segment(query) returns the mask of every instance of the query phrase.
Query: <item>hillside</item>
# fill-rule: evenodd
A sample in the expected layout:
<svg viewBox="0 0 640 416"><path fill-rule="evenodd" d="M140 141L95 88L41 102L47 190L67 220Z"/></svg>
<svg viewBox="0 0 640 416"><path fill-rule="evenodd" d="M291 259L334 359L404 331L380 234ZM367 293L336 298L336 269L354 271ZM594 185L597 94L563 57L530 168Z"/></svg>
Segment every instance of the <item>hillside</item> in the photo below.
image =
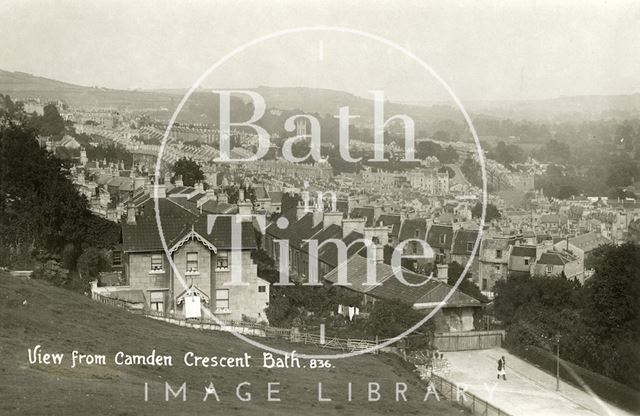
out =
<svg viewBox="0 0 640 416"><path fill-rule="evenodd" d="M333 361L334 368L326 370L290 369L267 369L262 367L262 360L252 360L252 368L187 368L182 361L184 353L190 351L203 356L240 356L247 352L253 357L261 357L261 352L229 334L182 328L135 315L119 309L97 303L84 296L51 286L44 282L18 279L0 273L0 391L2 395L0 414L42 414L63 415L109 414L120 415L160 414L226 414L299 415L303 411L308 414L334 414L338 411L348 414L412 414L453 415L461 412L445 401L438 402L432 399L423 404L424 394L416 383L416 376L404 368L396 357L384 355L359 357ZM175 359L172 367L116 366L112 359L118 351L133 354L148 354L154 349L160 354L171 354ZM66 357L61 365L29 365L28 350L39 344L45 352L62 352ZM70 368L70 355L74 349L82 353L105 354L107 366L85 366ZM188 386L186 402L176 400L164 402L164 383L166 379L176 391L184 380ZM252 401L242 402L235 397L236 385L244 381L251 382ZM366 386L369 381L380 382L382 401L366 402ZM267 382L280 382L280 402L266 402ZM395 402L394 388L396 380L409 384L406 402ZM217 403L212 395L203 403L204 389L212 381L221 401ZM318 402L317 382L323 383L323 396L333 398L333 402ZM301 345L280 343L282 349L312 352ZM348 381L353 382L353 401L349 403L346 399ZM149 402L144 402L144 382L149 382Z"/></svg>
<svg viewBox="0 0 640 416"><path fill-rule="evenodd" d="M25 73L0 70L0 93L21 99L32 97L40 97L46 100L61 100L73 106L86 106L140 109L162 108L172 112L187 89L126 90L81 86L36 76ZM625 95L593 96L574 96L537 100L487 101L476 101L462 100L469 114L493 117L544 121L579 120L593 120L605 118L632 118L640 115L640 93ZM357 114L361 117L352 122L358 125L370 125L372 121L372 102L370 96L362 97L342 91L303 87L275 87L261 86L252 89L259 92L265 99L268 108L286 110L300 110L311 113L336 115L340 106L349 106L352 115ZM406 104L388 101L385 105L385 114L409 114L416 122L418 128L447 120L453 120L463 123L462 117L451 101L441 103ZM205 87L199 92L209 92Z"/></svg>
<svg viewBox="0 0 640 416"><path fill-rule="evenodd" d="M7 94L14 98L21 99L36 97L40 97L45 100L61 100L72 106L93 106L101 108L107 107L150 108L164 107L173 109L179 100L174 95L152 92L122 90L94 87L88 87L71 84L20 72L12 72L0 70L0 94Z"/></svg>

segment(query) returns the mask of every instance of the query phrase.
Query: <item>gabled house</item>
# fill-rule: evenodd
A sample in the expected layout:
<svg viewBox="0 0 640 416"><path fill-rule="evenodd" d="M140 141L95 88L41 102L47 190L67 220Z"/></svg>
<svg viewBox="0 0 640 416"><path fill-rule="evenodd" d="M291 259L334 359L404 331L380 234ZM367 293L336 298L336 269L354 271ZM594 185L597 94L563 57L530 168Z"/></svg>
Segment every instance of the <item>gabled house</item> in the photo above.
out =
<svg viewBox="0 0 640 416"><path fill-rule="evenodd" d="M451 251L453 240L454 230L452 226L445 225L433 224L428 231L426 242L433 248L435 255L435 262L438 264L448 264L451 260Z"/></svg>
<svg viewBox="0 0 640 416"><path fill-rule="evenodd" d="M583 280L583 266L579 258L568 252L564 251L559 251L551 250L542 253L534 266L533 276L558 276L563 275L568 279L577 279L582 282Z"/></svg>
<svg viewBox="0 0 640 416"><path fill-rule="evenodd" d="M406 219L401 225L399 237L399 244L406 242L403 249L403 257L412 263L414 270L423 270L430 264L434 262L434 257L435 253L425 252L422 244L417 241L406 241L411 239L416 240L427 241L427 233L429 229L430 221L424 218Z"/></svg>
<svg viewBox="0 0 640 416"><path fill-rule="evenodd" d="M594 250L601 245L612 244L611 240L603 236L599 232L594 231L573 237L569 237L562 241L557 242L554 246L555 249L560 250L564 250L569 252L578 258L583 267L584 278L587 278L592 275L593 271L585 269L585 261L587 261Z"/></svg>
<svg viewBox="0 0 640 416"><path fill-rule="evenodd" d="M471 260L471 264L467 277L472 278L475 283L480 287L481 284L479 280L479 248L477 253L473 254L473 249L478 237L479 230L462 229L462 228L455 231L453 238L451 253L451 261L455 261L464 267Z"/></svg>
<svg viewBox="0 0 640 416"><path fill-rule="evenodd" d="M493 297L494 286L497 281L508 277L508 267L509 251L516 241L516 237L500 236L502 237L486 237L482 240L479 253L479 275L476 283L487 296Z"/></svg>
<svg viewBox="0 0 640 416"><path fill-rule="evenodd" d="M536 264L537 256L537 247L534 245L512 245L508 257L508 265L507 269L508 275L532 275L534 266Z"/></svg>
<svg viewBox="0 0 640 416"><path fill-rule="evenodd" d="M131 203L127 209L127 220L122 226L122 250L121 259L127 290L139 291L143 296L146 308L179 317L184 316L185 309L184 302L186 293L200 297L201 303L220 319L266 321L265 309L269 299L269 283L257 277L257 267L252 261L251 252L257 248L252 222L241 223L241 242L238 250L232 250L231 222L236 220L228 216L218 217L210 228L207 214L195 214L167 198L158 198L162 232L158 229L154 207L154 199L147 200L137 207ZM238 276L243 285L232 285L231 280ZM163 238L168 250L163 246Z"/></svg>
<svg viewBox="0 0 640 416"><path fill-rule="evenodd" d="M379 218L379 222L381 222L384 226L388 227L388 238L390 246L394 247L398 244L399 240L400 230L402 223L402 215L382 214Z"/></svg>

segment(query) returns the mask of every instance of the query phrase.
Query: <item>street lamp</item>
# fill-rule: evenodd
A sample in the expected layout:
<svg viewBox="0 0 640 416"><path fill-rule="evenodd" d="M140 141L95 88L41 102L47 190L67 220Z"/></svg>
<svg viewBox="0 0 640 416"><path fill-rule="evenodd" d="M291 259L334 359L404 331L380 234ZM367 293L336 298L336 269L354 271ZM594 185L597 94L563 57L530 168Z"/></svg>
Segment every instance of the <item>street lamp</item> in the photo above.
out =
<svg viewBox="0 0 640 416"><path fill-rule="evenodd" d="M558 333L555 337L556 345L556 391L559 391L560 385L560 361L559 354L560 336Z"/></svg>

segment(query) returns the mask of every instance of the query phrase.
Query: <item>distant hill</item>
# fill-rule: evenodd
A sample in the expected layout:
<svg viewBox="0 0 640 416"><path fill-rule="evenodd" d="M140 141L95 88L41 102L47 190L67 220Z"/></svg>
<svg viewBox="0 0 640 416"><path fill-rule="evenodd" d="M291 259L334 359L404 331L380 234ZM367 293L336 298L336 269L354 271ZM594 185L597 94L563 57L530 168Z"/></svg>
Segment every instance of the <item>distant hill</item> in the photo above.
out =
<svg viewBox="0 0 640 416"><path fill-rule="evenodd" d="M597 96L593 95L561 97L551 99L516 101L478 101L466 103L468 110L476 114L486 114L493 117L532 120L549 120L553 121L570 120L594 120L612 118L621 119L640 118L640 93L626 95Z"/></svg>
<svg viewBox="0 0 640 416"><path fill-rule="evenodd" d="M85 106L127 108L165 108L169 113L174 110L187 89L129 90L125 90L80 86L23 73L0 70L0 94L8 94L16 98L40 97L47 100L61 100L73 106ZM576 96L539 100L487 101L463 101L467 111L475 116L548 121L571 120L593 120L605 118L615 118L619 119L640 117L640 93L625 95L597 96ZM268 109L299 110L309 113L337 115L340 106L349 106L351 115L359 115L360 119L354 119L352 124L369 126L372 122L373 107L370 97L360 97L347 92L303 87L275 87L261 86L255 89L265 98ZM385 106L385 115L406 114L415 119L418 129L451 120L463 123L461 113L449 102L439 103L411 104L387 102ZM202 95L210 92L202 88L197 94Z"/></svg>
<svg viewBox="0 0 640 416"><path fill-rule="evenodd" d="M61 100L72 106L86 106L124 108L144 108L159 107L174 108L178 101L174 95L143 91L135 91L81 86L40 77L20 72L12 72L0 70L0 94L8 94L13 98L21 99L39 97L47 101Z"/></svg>
<svg viewBox="0 0 640 416"><path fill-rule="evenodd" d="M336 412L357 415L418 414L453 416L461 412L444 399L423 402L424 393L417 384L417 376L402 366L399 358L384 354L363 356L332 361L334 368L326 370L294 369L267 369L262 367L262 352L230 334L212 331L200 331L163 323L96 302L85 296L51 286L45 282L13 278L0 271L0 392L0 414L57 415L77 415L98 414L121 415L162 414L183 415L204 414L247 415L254 414L267 415L332 414ZM188 350L202 356L241 356L246 352L253 356L250 368L197 368L185 366L181 358ZM173 367L135 366L116 366L112 358L119 351L129 354L149 354L155 349L159 355L173 355ZM41 344L44 353L65 353L63 365L29 365L27 350ZM70 368L70 356L72 351L106 355L107 365ZM175 400L164 402L164 384L166 380L176 391L183 382L187 382L187 401ZM280 349L325 355L326 350L311 349L301 344L270 341ZM236 385L245 381L251 382L252 401L242 402L235 397ZM382 401L367 402L366 390L368 381L380 382ZM266 403L267 382L280 382L280 403ZM395 402L395 381L408 383L407 403ZM204 389L212 381L221 400L217 403L212 395L203 403ZM318 403L318 382L322 382L323 396L333 398L331 403ZM346 402L347 382L353 382L353 402ZM149 402L144 402L144 382L149 383Z"/></svg>

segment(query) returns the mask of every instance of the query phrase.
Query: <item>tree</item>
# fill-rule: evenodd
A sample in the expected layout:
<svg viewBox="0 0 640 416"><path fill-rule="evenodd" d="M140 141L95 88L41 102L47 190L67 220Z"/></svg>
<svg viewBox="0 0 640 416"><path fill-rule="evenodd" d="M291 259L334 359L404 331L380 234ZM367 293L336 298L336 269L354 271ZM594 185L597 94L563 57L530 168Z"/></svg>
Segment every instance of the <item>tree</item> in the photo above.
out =
<svg viewBox="0 0 640 416"><path fill-rule="evenodd" d="M56 286L63 287L68 283L69 279L69 271L61 266L60 263L54 260L48 260L48 261L40 265L34 270L32 274L32 278L36 279L45 280L50 282Z"/></svg>
<svg viewBox="0 0 640 416"><path fill-rule="evenodd" d="M594 269L594 274L586 283L587 299L589 315L589 320L600 333L608 333L612 336L634 336L640 339L640 286L640 246L630 243L626 243L619 246L609 245L601 246L594 250L588 261L587 266Z"/></svg>
<svg viewBox="0 0 640 416"><path fill-rule="evenodd" d="M495 205L488 203L486 209L485 222L490 222L496 219L501 219L501 213ZM478 202L472 209L472 218L480 218L482 214L482 204Z"/></svg>
<svg viewBox="0 0 640 416"><path fill-rule="evenodd" d="M489 302L489 299L482 293L480 289L470 278L471 274L469 272L458 286L458 290L484 303ZM449 263L448 272L448 279L447 283L451 286L455 285L459 279L464 269L464 267L457 262Z"/></svg>
<svg viewBox="0 0 640 416"><path fill-rule="evenodd" d="M40 134L44 136L57 136L63 134L65 129L65 124L64 120L60 115L55 104L48 104L44 106L42 117L34 117L32 120L33 127L39 130Z"/></svg>
<svg viewBox="0 0 640 416"><path fill-rule="evenodd" d="M423 314L413 308L411 304L398 300L377 300L370 314L367 327L374 334L381 338L389 338L397 336L412 327L424 318ZM409 348L418 348L428 346L432 335L434 331L434 323L430 320L412 334L420 336L419 338L411 337L412 342Z"/></svg>
<svg viewBox="0 0 640 416"><path fill-rule="evenodd" d="M108 270L110 265L105 252L93 247L89 247L80 255L77 261L77 269L82 281L86 283L97 279L100 272Z"/></svg>
<svg viewBox="0 0 640 416"><path fill-rule="evenodd" d="M183 181L184 186L193 186L196 182L204 180L204 174L199 164L193 160L189 158L184 157L175 162L173 169L174 173L173 181L174 183L177 176L181 176Z"/></svg>
<svg viewBox="0 0 640 416"><path fill-rule="evenodd" d="M78 193L59 159L40 147L36 139L36 130L26 126L20 117L16 116L6 120L0 127L0 207L2 211L0 218L0 244L2 253L10 253L12 258L33 258L32 253L36 250L43 250L60 259L60 254L65 266L73 266L75 254L70 245L74 245L76 250L87 243L99 247L112 246L119 238L119 229L117 225L96 217L90 212L86 198Z"/></svg>

